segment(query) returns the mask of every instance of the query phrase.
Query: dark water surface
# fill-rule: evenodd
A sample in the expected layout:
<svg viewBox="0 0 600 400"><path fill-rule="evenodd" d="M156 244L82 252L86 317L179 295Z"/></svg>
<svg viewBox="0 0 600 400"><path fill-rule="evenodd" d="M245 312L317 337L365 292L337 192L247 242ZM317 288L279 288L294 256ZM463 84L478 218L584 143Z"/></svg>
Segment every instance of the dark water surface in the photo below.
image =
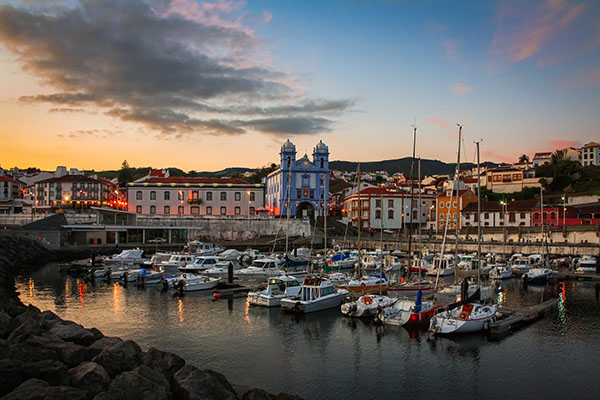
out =
<svg viewBox="0 0 600 400"><path fill-rule="evenodd" d="M17 280L17 287L25 304L31 303L43 310L51 310L63 318L100 329L105 335L134 340L146 349L151 346L176 353L198 367L214 369L222 373L233 383L263 388L274 393L284 391L297 394L307 399L366 399L370 398L417 399L433 398L448 399L514 399L529 398L552 399L600 399L600 284L590 282L568 282L555 285L523 287L518 280L503 282L498 301L508 307L528 306L549 298L560 297L559 312L526 327L499 342L491 341L481 334L427 341L425 333L387 326L381 327L343 317L337 309L305 316L283 314L277 309L249 308L244 297L214 301L210 295L194 294L178 298L154 288L142 290L113 283L91 283L59 273L56 265L50 264L35 273Z"/></svg>

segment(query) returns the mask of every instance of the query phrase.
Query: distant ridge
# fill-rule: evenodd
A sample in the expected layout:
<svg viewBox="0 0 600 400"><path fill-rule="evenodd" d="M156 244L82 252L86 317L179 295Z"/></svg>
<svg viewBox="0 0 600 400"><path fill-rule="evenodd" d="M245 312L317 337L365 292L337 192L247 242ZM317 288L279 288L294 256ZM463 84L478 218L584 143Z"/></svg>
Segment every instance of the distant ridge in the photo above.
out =
<svg viewBox="0 0 600 400"><path fill-rule="evenodd" d="M390 174L401 172L406 176L410 176L411 158L406 156L405 158L380 161L360 162L362 172L367 172L386 171ZM421 159L421 176L436 175L449 175L454 173L456 167L456 163L446 163L439 160ZM329 164L331 170L337 170L349 172L354 172L357 168L357 162L343 161L333 161ZM461 169L472 169L476 165L472 163L461 163ZM487 162L483 162L481 166L496 167L500 165L495 163ZM415 162L415 169L414 173L416 176L417 170L417 165Z"/></svg>
<svg viewBox="0 0 600 400"><path fill-rule="evenodd" d="M242 167L230 167L222 170L216 171L207 171L197 172L197 177L220 177L229 176L232 174L243 174L249 172L255 171L255 169Z"/></svg>

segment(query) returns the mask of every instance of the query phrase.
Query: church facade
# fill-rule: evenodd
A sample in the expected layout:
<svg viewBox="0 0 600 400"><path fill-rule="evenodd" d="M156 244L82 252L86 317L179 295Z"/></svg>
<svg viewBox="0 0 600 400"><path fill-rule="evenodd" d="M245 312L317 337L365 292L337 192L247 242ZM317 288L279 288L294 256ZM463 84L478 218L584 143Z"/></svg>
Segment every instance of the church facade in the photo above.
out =
<svg viewBox="0 0 600 400"><path fill-rule="evenodd" d="M265 205L270 215L285 217L289 214L290 217L309 217L322 216L327 214L329 199L329 151L327 146L321 141L315 146L311 160L306 153L301 159L296 159L296 146L288 140L281 146L280 157L280 167L265 178Z"/></svg>

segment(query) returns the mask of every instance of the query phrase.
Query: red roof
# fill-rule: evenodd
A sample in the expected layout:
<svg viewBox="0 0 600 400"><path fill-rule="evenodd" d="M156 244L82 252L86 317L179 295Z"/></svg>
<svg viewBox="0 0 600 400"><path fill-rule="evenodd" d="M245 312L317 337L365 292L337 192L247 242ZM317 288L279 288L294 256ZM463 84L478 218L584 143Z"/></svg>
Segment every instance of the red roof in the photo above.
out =
<svg viewBox="0 0 600 400"><path fill-rule="evenodd" d="M18 184L24 185L23 183L12 178L4 176L0 176L0 182L10 182Z"/></svg>
<svg viewBox="0 0 600 400"><path fill-rule="evenodd" d="M552 152L541 152L539 153L535 153L534 158L538 157L538 156L542 157L543 156L551 156Z"/></svg>
<svg viewBox="0 0 600 400"><path fill-rule="evenodd" d="M477 183L478 179L476 178L465 178L461 179L462 182L471 184L473 183Z"/></svg>
<svg viewBox="0 0 600 400"><path fill-rule="evenodd" d="M360 191L361 194L389 194L390 192L385 189L386 188L374 187L369 187L371 188L366 188Z"/></svg>
<svg viewBox="0 0 600 400"><path fill-rule="evenodd" d="M117 186L110 180L105 178L99 177L97 179L98 181L107 185Z"/></svg>
<svg viewBox="0 0 600 400"><path fill-rule="evenodd" d="M149 176L156 177L165 177L168 172L168 170L166 169L151 169L149 175Z"/></svg>
<svg viewBox="0 0 600 400"><path fill-rule="evenodd" d="M176 177L160 178L151 178L143 182L144 183L193 183L214 184L212 183L221 184L248 184L248 182L239 179L219 178L213 178L191 177L186 177L174 176Z"/></svg>

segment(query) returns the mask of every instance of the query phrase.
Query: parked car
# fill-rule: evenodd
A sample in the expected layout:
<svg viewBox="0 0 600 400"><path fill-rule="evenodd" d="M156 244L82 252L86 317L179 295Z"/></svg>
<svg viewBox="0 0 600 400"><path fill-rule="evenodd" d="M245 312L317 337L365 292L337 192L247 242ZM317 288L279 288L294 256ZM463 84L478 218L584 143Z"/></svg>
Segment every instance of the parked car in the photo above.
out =
<svg viewBox="0 0 600 400"><path fill-rule="evenodd" d="M147 243L150 244L164 244L167 242L165 238L161 237L157 237L147 240Z"/></svg>

